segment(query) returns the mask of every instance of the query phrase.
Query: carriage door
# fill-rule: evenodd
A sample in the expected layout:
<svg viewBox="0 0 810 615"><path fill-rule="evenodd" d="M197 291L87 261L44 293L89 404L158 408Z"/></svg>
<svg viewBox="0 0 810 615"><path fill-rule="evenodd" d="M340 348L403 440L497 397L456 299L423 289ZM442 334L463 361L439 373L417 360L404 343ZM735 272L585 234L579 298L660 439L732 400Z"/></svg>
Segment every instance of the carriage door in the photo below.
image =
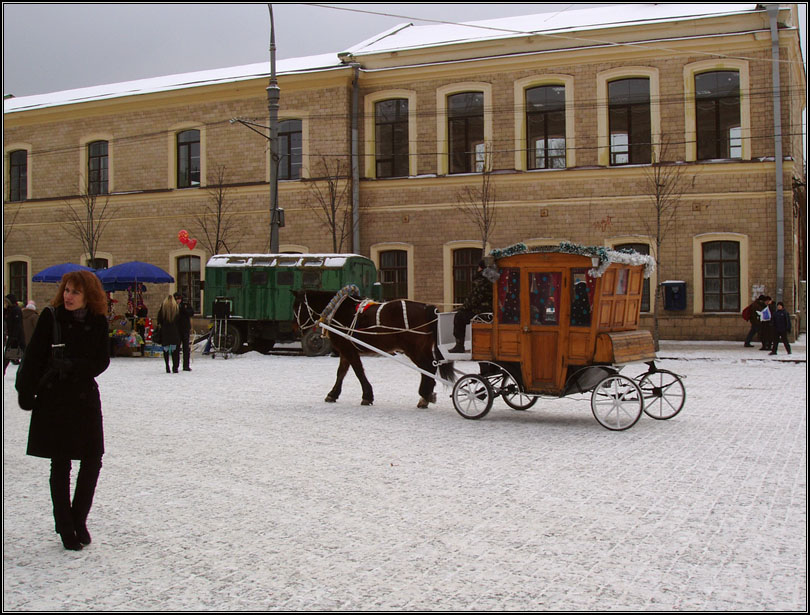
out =
<svg viewBox="0 0 810 615"><path fill-rule="evenodd" d="M523 311L525 315L522 329L525 337L524 341L523 372L525 383L530 383L527 388L536 391L558 392L561 388L560 378L562 378L561 357L563 330L566 322L567 306L563 298L563 270L558 270L528 271L527 291L528 310Z"/></svg>

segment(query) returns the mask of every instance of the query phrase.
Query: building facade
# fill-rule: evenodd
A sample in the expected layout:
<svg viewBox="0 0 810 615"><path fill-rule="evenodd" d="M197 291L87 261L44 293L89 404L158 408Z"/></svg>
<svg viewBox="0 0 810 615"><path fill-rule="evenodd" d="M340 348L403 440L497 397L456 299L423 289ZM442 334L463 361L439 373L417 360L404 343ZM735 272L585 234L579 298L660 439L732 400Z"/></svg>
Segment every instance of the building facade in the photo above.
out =
<svg viewBox="0 0 810 615"><path fill-rule="evenodd" d="M697 5L682 15L684 5L630 6L632 22L609 18L601 9L568 12L569 23L548 23L548 15L492 22L482 29L403 25L340 54L279 62L280 101L278 150L279 202L285 213L278 251L360 253L376 261L386 296L430 302L448 310L462 300L481 254L521 242L533 247L566 243L631 248L652 254L657 261L641 326L650 326L656 314L663 339L742 339L748 328L739 313L760 292L782 300L791 312L801 309L800 282L806 279L806 202L802 127L806 82L799 43L797 5ZM168 270L198 307L203 305L205 262L215 252L268 252L270 245L270 154L266 135L268 66L253 66L4 101L4 292L45 301L54 289L30 280L36 271L60 262L87 263L91 252L99 267L138 259ZM105 225L95 249L82 245L69 214L92 209ZM684 288L685 301L655 302L655 288ZM180 230L187 230L197 244L177 241ZM156 289L147 296L155 308L164 294ZM490 218L485 234L479 221L484 210Z"/></svg>

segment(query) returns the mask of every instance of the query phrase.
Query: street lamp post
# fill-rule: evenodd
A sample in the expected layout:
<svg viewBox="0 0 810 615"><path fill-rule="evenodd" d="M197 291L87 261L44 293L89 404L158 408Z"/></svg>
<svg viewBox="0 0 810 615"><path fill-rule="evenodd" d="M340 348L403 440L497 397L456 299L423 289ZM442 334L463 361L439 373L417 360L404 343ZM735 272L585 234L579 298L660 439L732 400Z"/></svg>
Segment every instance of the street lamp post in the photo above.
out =
<svg viewBox="0 0 810 615"><path fill-rule="evenodd" d="M278 144L278 117L280 90L276 76L274 27L272 5L268 4L270 19L270 49L271 71L270 81L267 90L268 107L269 111L270 143L270 253L279 253L279 229L283 224L283 211L278 206L278 167L279 163Z"/></svg>

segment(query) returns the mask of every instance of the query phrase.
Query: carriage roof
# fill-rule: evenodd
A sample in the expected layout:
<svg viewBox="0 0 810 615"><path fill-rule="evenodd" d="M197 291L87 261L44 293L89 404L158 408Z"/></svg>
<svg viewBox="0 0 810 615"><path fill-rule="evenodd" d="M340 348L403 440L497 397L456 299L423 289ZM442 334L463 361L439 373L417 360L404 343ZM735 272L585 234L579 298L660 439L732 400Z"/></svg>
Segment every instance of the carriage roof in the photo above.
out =
<svg viewBox="0 0 810 615"><path fill-rule="evenodd" d="M526 256L520 261L540 264L557 255L570 257L571 266L579 267L586 266L589 262L591 267L588 273L595 278L601 277L607 268L613 264L621 264L631 266L644 266L644 278L649 278L655 270L655 261L653 257L629 249L615 250L598 246L581 246L564 242L556 246L546 246L531 248L522 243L515 244L507 248L492 250L490 255L496 264L505 259L515 256Z"/></svg>
<svg viewBox="0 0 810 615"><path fill-rule="evenodd" d="M231 267L235 268L254 267L275 267L340 269L344 267L352 260L358 260L369 261L366 257L355 254L334 254L326 253L324 254L225 254L212 256L207 263L207 267Z"/></svg>

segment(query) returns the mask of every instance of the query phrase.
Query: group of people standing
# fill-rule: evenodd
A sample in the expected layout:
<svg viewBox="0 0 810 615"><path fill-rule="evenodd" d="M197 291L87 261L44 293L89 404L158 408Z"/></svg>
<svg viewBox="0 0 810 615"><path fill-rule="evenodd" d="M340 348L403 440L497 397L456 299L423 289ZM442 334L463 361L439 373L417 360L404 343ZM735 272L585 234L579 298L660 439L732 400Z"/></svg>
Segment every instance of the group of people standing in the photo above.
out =
<svg viewBox="0 0 810 615"><path fill-rule="evenodd" d="M9 293L4 299L3 315L4 319L4 336L3 340L4 354L4 374L9 363L20 364L20 359L15 357L21 357L32 336L38 317L38 313L35 303L31 300L23 309L13 293Z"/></svg>
<svg viewBox="0 0 810 615"><path fill-rule="evenodd" d="M776 355L779 343L783 344L788 354L791 354L791 349L787 335L791 332L791 319L782 302L778 302L774 305L771 296L761 295L747 307L750 325L750 329L744 343L744 347L753 347L752 342L758 333L761 344L760 351L770 351L769 355Z"/></svg>

